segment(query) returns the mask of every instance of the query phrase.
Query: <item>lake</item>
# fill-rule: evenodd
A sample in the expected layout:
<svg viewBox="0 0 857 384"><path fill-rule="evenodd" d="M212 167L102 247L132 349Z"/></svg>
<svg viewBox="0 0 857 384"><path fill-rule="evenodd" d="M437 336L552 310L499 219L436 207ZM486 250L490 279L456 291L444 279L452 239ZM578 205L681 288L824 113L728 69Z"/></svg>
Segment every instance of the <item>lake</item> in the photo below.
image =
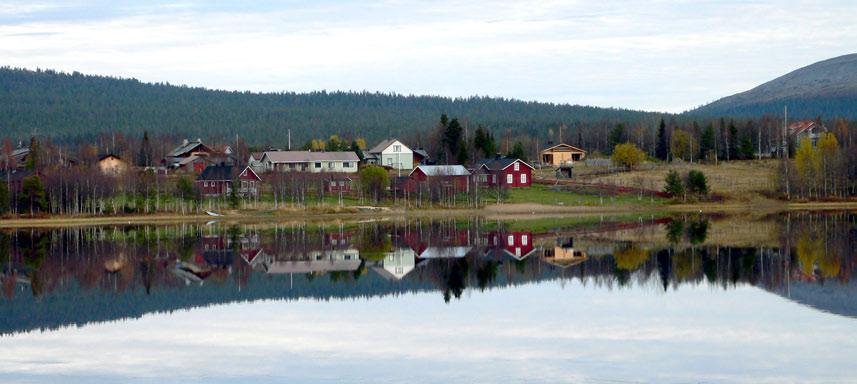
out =
<svg viewBox="0 0 857 384"><path fill-rule="evenodd" d="M102 226L0 231L2 298L0 302L0 381L5 383L204 382L409 383L413 382L676 383L710 383L857 382L857 283L850 278L857 269L857 214L848 212L791 212L758 217L718 215L637 215L497 220L479 218L411 219L329 223L309 222L234 224L222 222L140 226Z"/></svg>

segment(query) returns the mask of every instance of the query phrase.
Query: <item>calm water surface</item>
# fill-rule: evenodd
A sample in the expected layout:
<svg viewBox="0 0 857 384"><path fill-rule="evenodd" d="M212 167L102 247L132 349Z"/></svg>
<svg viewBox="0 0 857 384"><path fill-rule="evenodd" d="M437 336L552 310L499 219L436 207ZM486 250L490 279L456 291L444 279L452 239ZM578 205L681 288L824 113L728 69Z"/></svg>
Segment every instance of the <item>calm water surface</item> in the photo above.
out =
<svg viewBox="0 0 857 384"><path fill-rule="evenodd" d="M0 232L2 298L0 302L0 382L464 382L698 383L703 382L857 382L857 284L851 280L857 264L857 216L849 213L794 213L754 219L717 216L567 218L509 222L468 219L316 224L117 226Z"/></svg>

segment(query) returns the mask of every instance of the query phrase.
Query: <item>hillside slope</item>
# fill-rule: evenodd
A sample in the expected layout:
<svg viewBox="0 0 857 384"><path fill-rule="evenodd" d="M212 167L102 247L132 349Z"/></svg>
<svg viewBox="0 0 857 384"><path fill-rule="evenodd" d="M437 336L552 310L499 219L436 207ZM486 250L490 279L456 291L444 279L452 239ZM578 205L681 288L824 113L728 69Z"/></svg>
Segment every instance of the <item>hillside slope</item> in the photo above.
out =
<svg viewBox="0 0 857 384"><path fill-rule="evenodd" d="M824 118L842 117L852 119L857 118L857 54L850 54L818 62L796 70L744 92L729 96L688 112L692 115L723 116L760 116L766 114L782 114L784 106L788 106L790 116L797 118L814 118L820 116Z"/></svg>
<svg viewBox="0 0 857 384"><path fill-rule="evenodd" d="M293 143L336 133L364 137L372 142L391 135L404 136L418 132L424 135L435 125L442 113L468 120L470 125L483 124L497 131L508 129L524 134L541 132L562 122L570 126L580 123L605 122L604 127L618 121L631 122L645 120L650 124L661 115L627 110L530 102L499 98L477 97L459 99L431 96L410 96L362 92L262 93L220 91L165 84L150 84L130 79L5 68L0 68L0 131L6 136L20 139L35 132L58 139L84 138L113 131L139 135L144 130L187 137L230 138L238 134L251 144L281 145L286 142L287 128L291 129Z"/></svg>

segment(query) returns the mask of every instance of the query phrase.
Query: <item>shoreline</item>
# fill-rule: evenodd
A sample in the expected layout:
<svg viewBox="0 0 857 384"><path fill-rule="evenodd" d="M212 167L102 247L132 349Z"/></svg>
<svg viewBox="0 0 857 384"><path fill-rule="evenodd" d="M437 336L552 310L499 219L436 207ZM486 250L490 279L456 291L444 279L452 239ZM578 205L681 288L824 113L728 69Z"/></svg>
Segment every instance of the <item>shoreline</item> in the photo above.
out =
<svg viewBox="0 0 857 384"><path fill-rule="evenodd" d="M206 222L211 221L233 223L253 223L303 221L344 221L377 220L423 217L427 218L481 216L487 219L506 220L555 217L573 217L578 216L657 213L770 213L812 210L857 210L857 202L822 202L788 203L769 200L762 203L728 203L720 204L702 203L680 204L666 204L654 207L650 206L560 206L531 203L516 203L496 205L490 205L480 209L461 208L421 209L411 209L380 207L372 207L366 210L345 210L338 212L314 212L310 210L293 210L271 211L254 210L225 212L224 216L215 217L203 214L162 214L115 216L65 216L38 218L13 218L0 220L0 229L70 226L118 225L166 224L188 222Z"/></svg>

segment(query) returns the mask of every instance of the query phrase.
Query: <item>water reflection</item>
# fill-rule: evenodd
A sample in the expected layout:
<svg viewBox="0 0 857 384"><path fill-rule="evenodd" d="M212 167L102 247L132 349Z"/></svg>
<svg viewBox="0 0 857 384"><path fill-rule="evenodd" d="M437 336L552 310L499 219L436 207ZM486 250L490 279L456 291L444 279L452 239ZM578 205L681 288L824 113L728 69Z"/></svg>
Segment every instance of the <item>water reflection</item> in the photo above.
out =
<svg viewBox="0 0 857 384"><path fill-rule="evenodd" d="M848 213L822 214L785 214L753 221L716 216L602 218L580 221L495 222L472 219L353 223L326 226L308 225L214 225L126 226L25 230L0 233L3 296L0 332L5 333L132 317L148 313L245 300L384 296L419 291L438 291L447 302L459 299L469 289L479 291L531 282L574 279L605 288L638 288L668 291L705 282L727 289L742 285L756 286L815 308L848 316L857 316L857 302L850 276L855 267L855 215Z"/></svg>

